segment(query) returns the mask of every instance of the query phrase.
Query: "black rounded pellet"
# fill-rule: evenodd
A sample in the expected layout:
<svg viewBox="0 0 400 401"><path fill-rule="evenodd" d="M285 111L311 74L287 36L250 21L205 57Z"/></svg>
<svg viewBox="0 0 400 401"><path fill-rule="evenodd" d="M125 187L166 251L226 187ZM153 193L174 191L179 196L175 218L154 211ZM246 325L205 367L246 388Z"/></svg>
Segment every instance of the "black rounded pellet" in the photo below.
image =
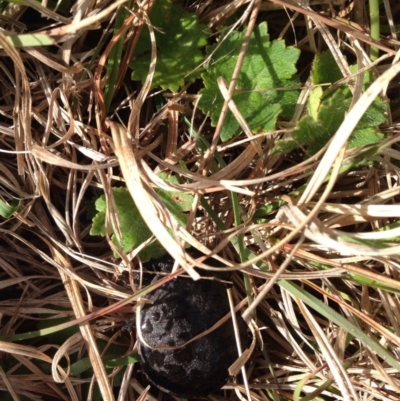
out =
<svg viewBox="0 0 400 401"><path fill-rule="evenodd" d="M208 334L180 348L171 350L161 349L153 349L148 347L168 346L173 347L181 345L212 327L219 320L230 311L226 290L226 285L216 280L204 279L194 281L189 278L183 278L179 277L165 284L145 297L152 303L147 303L142 307L140 316L142 337L145 343L139 340L139 350L141 358L142 368L150 382L165 392L188 398L205 396L220 389L229 379L228 367L237 359L238 355L232 320L230 319L219 327ZM241 337L242 346L246 348L248 340L245 324L241 317L237 316ZM160 270L165 271L166 265L164 257L160 259ZM200 255L195 251L189 251L195 258Z"/></svg>

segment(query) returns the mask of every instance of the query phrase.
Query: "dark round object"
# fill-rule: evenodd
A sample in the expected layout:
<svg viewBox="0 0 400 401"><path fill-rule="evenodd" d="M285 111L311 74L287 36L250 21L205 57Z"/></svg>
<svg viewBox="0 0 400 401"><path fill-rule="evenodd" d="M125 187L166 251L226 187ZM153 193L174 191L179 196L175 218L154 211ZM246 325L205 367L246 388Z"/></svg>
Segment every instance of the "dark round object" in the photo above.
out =
<svg viewBox="0 0 400 401"><path fill-rule="evenodd" d="M139 349L143 370L150 382L165 392L187 398L205 396L220 389L227 381L229 377L228 368L237 359L238 355L232 320L228 321L210 333L183 347L174 350L154 349L148 347L139 340ZM151 347L166 346L179 346L210 328L230 311L226 290L226 285L215 280L205 279L194 281L189 278L183 278L179 277L169 282L146 296L152 303L146 303L141 310L141 331L144 342ZM247 346L247 338L246 326L241 317L237 315L243 349Z"/></svg>

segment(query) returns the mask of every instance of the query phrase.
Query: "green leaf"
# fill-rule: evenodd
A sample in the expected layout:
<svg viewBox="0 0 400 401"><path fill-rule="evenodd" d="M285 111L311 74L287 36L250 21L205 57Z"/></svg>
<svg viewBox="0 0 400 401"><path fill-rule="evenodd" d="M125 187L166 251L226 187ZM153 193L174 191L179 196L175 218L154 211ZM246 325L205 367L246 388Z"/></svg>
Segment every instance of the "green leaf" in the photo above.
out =
<svg viewBox="0 0 400 401"><path fill-rule="evenodd" d="M294 140L288 139L284 139L282 140L277 140L273 149L271 152L271 155L282 153L287 153L299 147L299 144Z"/></svg>
<svg viewBox="0 0 400 401"><path fill-rule="evenodd" d="M187 221L187 215L183 212L189 212L193 203L194 199L193 195L181 192L175 191L171 192L165 191L161 189L155 189L155 190L166 206L176 218L180 224L185 225ZM174 184L179 184L179 179L175 176L168 176L165 172L158 175L166 181L170 182Z"/></svg>
<svg viewBox="0 0 400 401"><path fill-rule="evenodd" d="M348 145L349 149L362 147L368 145L380 142L384 139L384 135L377 130L373 128L365 128L363 129L356 129L352 134L349 140Z"/></svg>
<svg viewBox="0 0 400 401"><path fill-rule="evenodd" d="M258 218L265 217L279 209L279 208L287 203L283 200L279 199L278 200L274 200L268 203L255 211L253 218Z"/></svg>
<svg viewBox="0 0 400 401"><path fill-rule="evenodd" d="M314 88L310 91L310 94L307 108L308 110L309 115L315 120L319 119L318 118L318 111L321 104L322 97L323 93L323 88L319 86Z"/></svg>
<svg viewBox="0 0 400 401"><path fill-rule="evenodd" d="M306 116L301 119L292 134L294 139L301 145L308 145L307 149L309 154L314 154L320 150L325 145L340 126L350 105L350 99L346 99L344 95L341 91L336 91L333 95L326 99L321 105L318 110L316 120L310 116Z"/></svg>
<svg viewBox="0 0 400 401"><path fill-rule="evenodd" d="M200 76L201 69L194 71L205 59L200 49L206 45L209 34L208 28L198 22L197 14L185 12L180 5L169 0L157 0L150 14L150 20L155 29L157 52L157 62L156 69L152 84L152 88L161 86L163 89L175 92L186 82L192 82ZM133 69L132 79L144 82L148 73L151 57L151 44L149 34L146 27L140 37L136 49L133 62L129 65Z"/></svg>
<svg viewBox="0 0 400 401"><path fill-rule="evenodd" d="M99 235L100 236L106 236L105 221L106 203L104 194L97 199L95 203L95 207L98 212L94 217L92 220L92 226L90 231L90 235L95 236ZM115 192L114 195L115 197Z"/></svg>
<svg viewBox="0 0 400 401"><path fill-rule="evenodd" d="M295 146L295 142L299 146L306 147L308 154L315 154L326 145L336 132L342 123L352 103L352 95L347 85L343 85L325 98L321 87L314 88L310 94L307 110L309 114L301 119L292 133L293 140L286 138L275 143L273 154L291 151ZM373 102L361 119L349 139L347 148L358 148L380 142L385 136L376 128L386 120L387 104L377 97ZM335 81L341 78L341 74L329 50L316 57L313 67L313 83L317 85ZM369 74L364 75L364 87L366 88L370 78ZM356 66L350 66L351 71L356 73Z"/></svg>
<svg viewBox="0 0 400 401"><path fill-rule="evenodd" d="M326 84L329 83L333 83L343 78L343 75L340 70L335 59L330 51L325 51L320 55L315 58L313 65L312 73L313 83L316 85Z"/></svg>
<svg viewBox="0 0 400 401"><path fill-rule="evenodd" d="M309 116L304 116L299 122L295 130L293 131L292 136L294 137L297 144L303 145L307 144L308 145L307 149L310 154L314 154L325 145L328 141L330 137L330 133L326 129L324 124L314 120Z"/></svg>
<svg viewBox="0 0 400 401"><path fill-rule="evenodd" d="M114 233L111 237L114 244L121 250L126 253L137 247L152 236L152 233L144 221L131 196L125 188L112 188L119 220L122 239L121 244ZM185 212L189 211L194 199L192 195L176 191L170 192L157 188L156 191L164 203L180 224L185 225L187 221L187 216ZM107 207L104 194L96 200L95 205L98 212L94 218L90 234L106 236L105 217ZM165 249L161 245L157 240L138 253L143 263L151 259L160 257L166 253ZM168 178L163 172L160 176L164 179L174 183L179 183L177 177L172 177Z"/></svg>
<svg viewBox="0 0 400 401"><path fill-rule="evenodd" d="M357 129L376 127L383 123L387 120L386 111L387 113L387 103L383 102L381 98L376 98L361 119L358 125L357 124Z"/></svg>
<svg viewBox="0 0 400 401"><path fill-rule="evenodd" d="M17 199L13 199L11 203L12 204L9 204L4 201L0 199L0 216L6 219L11 218L13 215L18 209L20 205L20 201Z"/></svg>
<svg viewBox="0 0 400 401"><path fill-rule="evenodd" d="M298 96L298 90L294 89L299 83L298 79L293 77L297 71L295 65L301 51L292 47L286 47L283 39L270 42L266 23L262 23L254 29L237 83L233 99L236 105L253 132L275 129L277 118L281 115L287 119L291 118ZM205 114L210 113L212 125L216 127L224 101L217 84L217 79L222 76L228 83L231 79L245 33L233 32L217 49L217 45L212 46L207 49L208 54L212 53L212 61L203 76L205 88L200 91L201 96L198 106ZM241 129L233 114L228 112L221 135L222 141L226 141L239 134Z"/></svg>
<svg viewBox="0 0 400 401"><path fill-rule="evenodd" d="M152 233L145 223L132 198L128 191L124 188L113 188L113 194L115 201L119 220L122 239L120 244L115 234L111 235L112 242L121 250L126 253L138 246L151 237ZM105 220L106 208L105 196L103 195L96 201L95 206L99 213L94 218L92 228L90 232L91 235L97 235L106 236ZM139 253L144 262L150 259L149 254L156 258L165 254L165 251L159 243L156 242L151 244ZM119 256L115 254L114 256Z"/></svg>

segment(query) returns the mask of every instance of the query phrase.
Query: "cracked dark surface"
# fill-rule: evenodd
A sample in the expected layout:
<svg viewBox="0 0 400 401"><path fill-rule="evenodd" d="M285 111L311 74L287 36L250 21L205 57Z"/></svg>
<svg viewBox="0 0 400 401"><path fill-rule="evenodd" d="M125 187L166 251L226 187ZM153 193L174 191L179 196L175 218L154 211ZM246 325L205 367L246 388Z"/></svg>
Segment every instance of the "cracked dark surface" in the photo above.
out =
<svg viewBox="0 0 400 401"><path fill-rule="evenodd" d="M155 349L149 348L139 340L139 348L143 370L150 382L165 392L187 398L202 397L220 389L229 379L228 367L237 359L238 355L232 320L229 320L213 331L197 340L175 350ZM225 284L215 280L205 279L194 281L189 278L177 278L165 284L145 297L153 302L145 304L141 311L141 332L144 340L150 347L169 346L179 346L208 329L230 311ZM147 270L171 271L173 262L171 257L166 257L150 262L154 266L145 266ZM243 349L247 346L248 338L244 321L237 315ZM196 250L188 252L194 257L202 255ZM210 260L204 263L216 265L216 261ZM156 275L153 281L159 280Z"/></svg>

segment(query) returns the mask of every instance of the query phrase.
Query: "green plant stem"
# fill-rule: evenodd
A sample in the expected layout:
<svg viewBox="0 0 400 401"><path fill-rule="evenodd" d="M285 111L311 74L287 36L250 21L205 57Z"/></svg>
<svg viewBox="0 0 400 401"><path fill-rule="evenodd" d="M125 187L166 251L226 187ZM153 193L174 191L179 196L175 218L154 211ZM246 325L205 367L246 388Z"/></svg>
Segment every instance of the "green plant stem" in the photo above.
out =
<svg viewBox="0 0 400 401"><path fill-rule="evenodd" d="M379 10L379 0L369 0L370 27L370 32L371 38L375 40L379 40L380 36ZM376 47L372 46L370 50L370 55L371 61L374 61L378 59L379 55L379 49Z"/></svg>
<svg viewBox="0 0 400 401"><path fill-rule="evenodd" d="M121 59L124 45L125 35L122 36L115 45L111 49L107 65L107 70L105 90L105 100L106 114L109 109L115 92L118 75L120 67ZM124 8L121 7L118 11L116 17L114 30L114 34L117 34L119 30L124 23L128 15L128 11Z"/></svg>
<svg viewBox="0 0 400 401"><path fill-rule="evenodd" d="M237 227L241 225L242 219L241 214L241 210L237 194L235 192L231 192L235 223ZM248 259L244 244L244 239L243 234L238 234L237 239L238 249L240 257L241 262L245 262ZM251 289L251 285L249 275L243 272L243 279L249 306L252 304L253 300Z"/></svg>

